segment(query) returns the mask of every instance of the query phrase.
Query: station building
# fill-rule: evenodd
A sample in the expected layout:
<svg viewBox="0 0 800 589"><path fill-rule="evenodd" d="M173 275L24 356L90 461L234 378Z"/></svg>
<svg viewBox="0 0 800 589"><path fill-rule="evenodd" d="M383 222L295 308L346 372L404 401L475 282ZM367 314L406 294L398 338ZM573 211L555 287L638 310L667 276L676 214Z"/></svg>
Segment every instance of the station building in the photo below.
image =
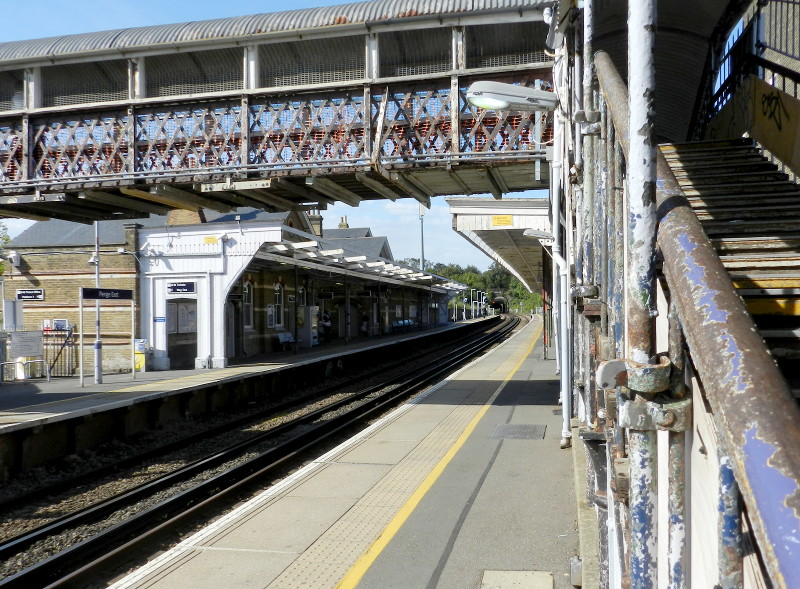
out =
<svg viewBox="0 0 800 589"><path fill-rule="evenodd" d="M441 325L448 321L447 302L465 286L394 262L387 238L373 235L368 228L349 228L344 217L338 229L322 229L322 216L299 211L272 213L246 207L229 213L178 211L134 221L99 221L96 247L94 226L57 220L36 223L8 244L4 297L21 301L23 321L17 329L42 330L71 344L77 341L80 330L80 305L84 304L84 362L90 362L95 334L95 302L81 301L80 287L96 287L98 272L92 262L98 257L100 288L133 290L133 322L130 301L110 300L101 302L100 336L103 343L103 368L104 372L130 371L132 339L140 340L150 369L219 368L267 354L408 330Z"/></svg>

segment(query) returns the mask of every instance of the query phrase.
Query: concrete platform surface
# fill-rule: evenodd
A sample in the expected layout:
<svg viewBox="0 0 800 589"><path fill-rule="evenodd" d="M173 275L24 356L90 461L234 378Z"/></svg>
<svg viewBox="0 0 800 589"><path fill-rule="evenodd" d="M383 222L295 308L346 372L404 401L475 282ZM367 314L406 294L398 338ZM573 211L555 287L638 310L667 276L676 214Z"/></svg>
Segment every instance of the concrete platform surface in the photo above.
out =
<svg viewBox="0 0 800 589"><path fill-rule="evenodd" d="M558 385L552 361L542 360L541 321L535 320L512 339L275 486L264 491L111 586L115 589L132 588L302 588L503 589L569 589L569 560L578 550L572 452L559 449L561 417L557 403Z"/></svg>

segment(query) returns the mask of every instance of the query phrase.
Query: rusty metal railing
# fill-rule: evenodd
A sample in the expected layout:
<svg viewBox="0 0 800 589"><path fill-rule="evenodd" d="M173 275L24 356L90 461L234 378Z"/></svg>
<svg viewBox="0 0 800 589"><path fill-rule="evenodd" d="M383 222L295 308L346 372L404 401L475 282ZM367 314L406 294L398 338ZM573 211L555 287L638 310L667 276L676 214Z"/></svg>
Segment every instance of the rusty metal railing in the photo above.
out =
<svg viewBox="0 0 800 589"><path fill-rule="evenodd" d="M664 157L659 152L657 166L658 247L663 257L663 271L692 360L715 418L717 437L730 462L759 551L775 587L800 587L800 411L757 329ZM607 55L600 53L595 56L596 73L602 97L601 111L607 111L623 155L628 153L628 90ZM723 540L720 546L720 563L732 555L741 570L741 552L726 552L729 546ZM739 518L720 507L720 518Z"/></svg>
<svg viewBox="0 0 800 589"><path fill-rule="evenodd" d="M461 162L486 159L533 160L542 157L552 133L552 122L542 113L505 112L498 114L469 105L465 95L472 78L463 77L455 89L449 78L414 84L379 85L274 96L257 94L239 95L226 94L215 100L186 98L119 106L78 105L29 114L0 114L0 190L60 189L76 181L90 181L113 187L124 180L168 177L185 180L231 173L260 172L277 175L324 166L344 172L374 163L393 169L418 165L446 165L456 156ZM525 71L525 77L548 76L548 69Z"/></svg>

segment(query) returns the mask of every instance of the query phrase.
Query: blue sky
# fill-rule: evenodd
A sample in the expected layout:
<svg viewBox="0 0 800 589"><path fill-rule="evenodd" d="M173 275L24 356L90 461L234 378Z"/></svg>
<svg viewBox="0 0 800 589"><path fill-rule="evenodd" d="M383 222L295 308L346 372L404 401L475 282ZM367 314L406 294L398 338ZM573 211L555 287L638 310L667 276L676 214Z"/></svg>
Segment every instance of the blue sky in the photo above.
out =
<svg viewBox="0 0 800 589"><path fill-rule="evenodd" d="M0 41L25 40L67 34L73 34L129 27L184 22L284 10L336 5L346 2L326 0L295 0L286 3L273 1L257 2L242 0L236 2L170 0L114 0L102 3L78 2L74 0L30 0L23 2L4 2L3 21L8 24L0 35ZM379 201L363 203L356 208L338 204L323 214L325 227L336 227L341 217L347 216L350 227L370 227L375 236L387 236L396 259L420 258L420 227L418 202L410 199L403 199L394 203ZM442 197L436 197L424 217L425 256L428 261L467 265L472 264L484 271L491 263L491 259L475 248L452 230L449 209ZM5 224L12 237L31 223L26 221L6 220ZM522 193L514 196L532 196Z"/></svg>

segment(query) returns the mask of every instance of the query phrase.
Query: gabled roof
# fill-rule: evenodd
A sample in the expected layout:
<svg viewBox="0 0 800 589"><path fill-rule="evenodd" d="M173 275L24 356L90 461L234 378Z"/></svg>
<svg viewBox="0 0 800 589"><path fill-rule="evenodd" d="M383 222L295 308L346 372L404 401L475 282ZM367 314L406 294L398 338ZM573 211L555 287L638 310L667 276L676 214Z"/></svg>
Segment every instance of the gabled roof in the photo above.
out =
<svg viewBox="0 0 800 589"><path fill-rule="evenodd" d="M33 224L17 236L8 242L5 249L22 248L45 248L91 246L95 243L94 225L55 219L46 221L40 221ZM99 240L101 245L121 245L126 243L125 234L125 225L136 223L146 227L157 227L166 223L166 216L152 216L154 217L133 220L127 219L104 221L99 221Z"/></svg>
<svg viewBox="0 0 800 589"><path fill-rule="evenodd" d="M356 238L373 237L370 228L360 228L332 229L324 228L323 232L324 238L341 239Z"/></svg>
<svg viewBox="0 0 800 589"><path fill-rule="evenodd" d="M74 247L95 245L94 225L54 219L34 223L7 244L5 248L33 248ZM290 222L292 226L303 231L310 232L311 228L306 215L289 212L266 212L262 210L246 207L225 214L210 210L204 210L206 222L236 222L239 215L239 222L270 221L286 224ZM146 228L167 227L167 216L152 216L140 219L125 219L105 221L99 221L99 243L104 246L125 244L125 226L134 223Z"/></svg>
<svg viewBox="0 0 800 589"><path fill-rule="evenodd" d="M394 260L387 237L371 237L349 238L342 239L336 238L329 238L325 233L325 237L320 240L323 243L332 245L331 249L342 249L369 256L369 257L382 258L389 260Z"/></svg>

